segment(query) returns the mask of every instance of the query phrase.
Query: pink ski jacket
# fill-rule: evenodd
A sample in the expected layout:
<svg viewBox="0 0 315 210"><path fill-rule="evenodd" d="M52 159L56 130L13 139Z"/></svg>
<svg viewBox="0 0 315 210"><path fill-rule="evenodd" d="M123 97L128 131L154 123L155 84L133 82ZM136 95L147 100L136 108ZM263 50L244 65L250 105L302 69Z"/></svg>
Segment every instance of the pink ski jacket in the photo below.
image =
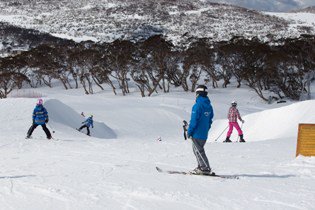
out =
<svg viewBox="0 0 315 210"><path fill-rule="evenodd" d="M237 122L237 118L238 119L242 121L242 119L237 108L233 106L231 107L230 108L228 114L228 116L227 116L229 120L229 122Z"/></svg>

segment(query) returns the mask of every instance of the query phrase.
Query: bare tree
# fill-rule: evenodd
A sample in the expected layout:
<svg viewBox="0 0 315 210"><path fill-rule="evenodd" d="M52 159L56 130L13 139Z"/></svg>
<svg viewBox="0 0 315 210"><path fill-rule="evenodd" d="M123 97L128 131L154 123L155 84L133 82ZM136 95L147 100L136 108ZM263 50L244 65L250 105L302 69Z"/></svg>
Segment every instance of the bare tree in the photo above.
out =
<svg viewBox="0 0 315 210"><path fill-rule="evenodd" d="M147 62L149 60L151 61L150 65L146 65L150 68L147 69L147 73L153 85L153 86L149 91L148 96L150 96L156 91L157 87L158 87L162 88L164 92L167 92L168 86L166 83L167 78L166 74L167 68L167 60L170 55L171 50L173 46L170 42L166 41L162 36L158 35L151 37L142 44L142 49L147 58Z"/></svg>
<svg viewBox="0 0 315 210"><path fill-rule="evenodd" d="M1 71L0 74L0 98L5 98L16 88L21 88L23 82L28 82L28 78L23 74L14 72L7 72Z"/></svg>

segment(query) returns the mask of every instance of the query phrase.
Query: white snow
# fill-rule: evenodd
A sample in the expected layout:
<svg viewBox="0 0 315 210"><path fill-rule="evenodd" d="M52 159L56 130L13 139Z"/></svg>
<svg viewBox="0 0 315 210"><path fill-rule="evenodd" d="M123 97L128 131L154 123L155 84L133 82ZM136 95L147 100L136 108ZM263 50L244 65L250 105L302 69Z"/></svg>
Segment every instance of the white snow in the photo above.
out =
<svg viewBox="0 0 315 210"><path fill-rule="evenodd" d="M53 129L63 130L63 132L66 128L70 132L79 127L77 123L84 122L85 118L76 112L70 107L55 99L51 99L46 101L45 106L49 111L51 117L49 118L53 121L49 124ZM103 123L98 122L94 122L93 137L105 139L109 139L116 138L116 134L107 126ZM92 114L90 114L86 116L88 117Z"/></svg>
<svg viewBox="0 0 315 210"><path fill-rule="evenodd" d="M283 18L294 23L296 25L303 25L313 27L315 26L315 14L311 13L305 13L301 12L297 13L281 13L269 12L265 12L265 14L266 14Z"/></svg>
<svg viewBox="0 0 315 210"><path fill-rule="evenodd" d="M64 39L72 40L76 42L89 41L97 42L99 41L98 39L94 37L86 36L77 37L64 34L57 33L53 33L50 35Z"/></svg>
<svg viewBox="0 0 315 210"><path fill-rule="evenodd" d="M282 104L265 104L251 91L245 88L210 89L209 95L215 111L215 120L209 134L209 138L205 148L212 168L217 174L238 175L239 180L227 180L209 177L160 174L155 169L155 165L164 169L189 170L196 166L196 161L192 152L191 142L183 140L182 119L189 120L191 108L195 97L193 93L184 93L180 90L141 99L139 92L126 96L115 96L108 90L87 96L80 90L63 90L58 88L42 88L35 90L45 96L44 101L50 117L49 128L53 133L55 140L47 140L41 128L36 129L31 140L24 139L31 122L31 118L36 99L28 98L9 98L0 100L0 209L33 209L80 209L190 209L313 209L315 205L314 195L315 191L315 157L295 157L298 123L315 123L315 101L293 102ZM227 125L226 113L232 100L237 100L239 110L245 121L243 126L246 143L235 143L227 144L221 143L225 137L226 131L216 142L215 140ZM82 122L81 112L94 115L95 128L91 129L92 138L75 130ZM238 139L234 131L233 142ZM163 141L156 141L160 136Z"/></svg>

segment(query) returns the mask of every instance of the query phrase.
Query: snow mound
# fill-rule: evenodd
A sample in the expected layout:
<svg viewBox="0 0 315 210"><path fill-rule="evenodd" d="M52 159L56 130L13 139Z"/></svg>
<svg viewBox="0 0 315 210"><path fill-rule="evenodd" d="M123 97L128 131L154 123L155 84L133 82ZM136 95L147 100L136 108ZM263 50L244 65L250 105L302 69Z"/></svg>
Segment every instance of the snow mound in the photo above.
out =
<svg viewBox="0 0 315 210"><path fill-rule="evenodd" d="M315 123L315 100L310 100L308 101L300 102L287 106L279 108L268 110L263 111L251 114L244 116L242 116L245 122L242 127L244 134L244 138L250 142L255 141L259 141L269 139L288 138L297 137L298 129L298 124L303 123ZM220 137L217 141L222 141L226 138L227 128L223 133L223 130L228 126L228 119L224 120L218 120L214 122L209 135L210 140L213 141ZM234 128L231 138L233 140L237 140L237 132Z"/></svg>
<svg viewBox="0 0 315 210"><path fill-rule="evenodd" d="M70 107L66 105L60 101L55 99L48 99L44 104L49 114L49 120L50 118L49 126L54 129L63 130L63 131L68 130L79 128L82 124L81 123L86 119ZM117 138L117 136L114 131L105 124L106 123L100 122L96 122L94 119L94 127L92 130L90 127L91 135L92 136L97 138L110 139Z"/></svg>
<svg viewBox="0 0 315 210"><path fill-rule="evenodd" d="M315 123L315 100L296 103L285 107L269 110L264 111L257 113L251 114L245 117L245 120L249 122L247 127L245 131L250 139L255 139L259 140L264 139L273 139L287 137L287 138L295 136L296 138L298 131L298 124L303 123Z"/></svg>

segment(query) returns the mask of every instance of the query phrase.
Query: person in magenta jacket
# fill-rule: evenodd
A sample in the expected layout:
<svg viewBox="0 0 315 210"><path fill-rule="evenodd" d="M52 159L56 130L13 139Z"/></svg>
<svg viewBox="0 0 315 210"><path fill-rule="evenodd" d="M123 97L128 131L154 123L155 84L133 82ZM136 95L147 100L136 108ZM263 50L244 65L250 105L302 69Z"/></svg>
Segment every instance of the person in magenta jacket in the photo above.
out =
<svg viewBox="0 0 315 210"><path fill-rule="evenodd" d="M235 101L234 100L231 104L231 108L230 106L228 113L228 117L227 115L229 122L229 130L228 130L226 138L224 142L232 142L230 139L230 137L233 131L233 127L234 128L237 130L238 134L240 137L240 142L245 142L244 138L243 137L243 133L237 121L239 119L243 124L244 122L244 120L242 119L238 110L236 107L237 107L237 102Z"/></svg>

